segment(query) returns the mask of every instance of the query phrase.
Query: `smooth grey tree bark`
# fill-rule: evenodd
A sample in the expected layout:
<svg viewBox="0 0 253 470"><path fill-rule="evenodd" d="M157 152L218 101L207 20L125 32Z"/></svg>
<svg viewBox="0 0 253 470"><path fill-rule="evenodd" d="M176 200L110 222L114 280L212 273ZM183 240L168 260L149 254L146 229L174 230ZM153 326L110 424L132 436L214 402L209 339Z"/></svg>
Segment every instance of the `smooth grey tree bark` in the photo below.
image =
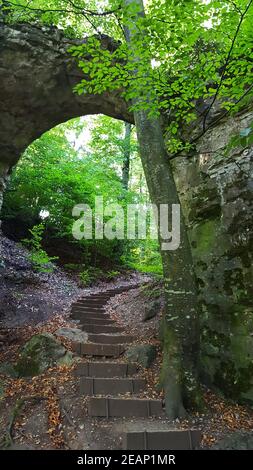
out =
<svg viewBox="0 0 253 470"><path fill-rule="evenodd" d="M123 158L122 175L122 184L124 189L128 191L129 179L130 166L131 148L131 136L132 126L129 122L125 122L125 126L124 145L124 154Z"/></svg>
<svg viewBox="0 0 253 470"><path fill-rule="evenodd" d="M160 380L161 384L165 391L165 403L167 415L171 418L184 417L188 408L199 408L202 403L198 376L199 364L199 325L196 289L194 271L191 251L184 219L181 214L181 240L179 248L175 251L161 251L164 275L166 303L166 313L163 320L163 362ZM147 182L151 200L158 207L162 204L172 205L180 203L168 156L165 147L160 118L150 118L150 110L135 106L134 116L142 164ZM125 30L126 40L132 53L131 59L135 62L136 66L135 70L138 71L138 64L141 60L135 46L141 34L145 38L145 32L136 27L136 23L140 17L146 17L142 0L122 0L126 8L133 3L139 5L139 11L130 23L126 13ZM148 78L151 64L148 60L145 68ZM145 95L145 87L141 90L142 100ZM133 102L134 106L139 103L138 97ZM147 104L151 98L147 96L146 100Z"/></svg>

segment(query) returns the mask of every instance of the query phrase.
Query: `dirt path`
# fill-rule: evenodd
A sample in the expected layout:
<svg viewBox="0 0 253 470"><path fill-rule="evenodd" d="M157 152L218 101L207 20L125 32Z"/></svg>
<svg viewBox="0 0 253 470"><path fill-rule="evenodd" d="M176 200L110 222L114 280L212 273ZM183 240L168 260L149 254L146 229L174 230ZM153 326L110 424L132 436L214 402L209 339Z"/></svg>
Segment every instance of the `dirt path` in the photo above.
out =
<svg viewBox="0 0 253 470"><path fill-rule="evenodd" d="M4 376L0 376L0 387L2 391L0 402L0 441L6 437L6 431L13 416L13 412L19 402L20 407L12 425L12 448L47 449L118 449L122 447L122 440L124 433L135 430L140 431L147 427L151 429L157 428L158 423L160 431L176 428L184 429L199 428L203 434L202 447L208 447L225 435L237 430L253 430L253 415L252 410L229 403L207 390L204 390L207 406L207 410L203 415L195 414L190 415L188 421L170 423L165 416L157 417L141 417L137 418L129 417L96 417L89 414L88 397L80 393L80 386L77 371L81 364L70 368L64 367L55 367L48 370L43 374L32 379L14 379ZM104 312L130 333L129 324L134 325L137 310L143 290L139 288L123 292L112 298ZM22 328L23 334L19 339L2 352L0 359L9 361L14 360L18 355L20 346L32 335L42 331L48 331L53 332L61 326L77 326L72 320L66 316L59 315L41 325L28 328ZM137 397L163 400L163 394L156 389L161 358L160 352L151 368L147 370L138 369L138 378L146 379L147 387ZM158 347L156 327L154 323L150 330L154 331L154 338L149 337L148 342L153 341ZM81 361L82 367L88 362L97 361L97 357L93 358L84 356ZM113 358L113 362L127 362L122 358ZM73 350L73 345L64 340L64 345ZM143 335L140 336L135 343L143 344ZM141 321L138 314L138 329ZM104 291L96 288L96 293Z"/></svg>

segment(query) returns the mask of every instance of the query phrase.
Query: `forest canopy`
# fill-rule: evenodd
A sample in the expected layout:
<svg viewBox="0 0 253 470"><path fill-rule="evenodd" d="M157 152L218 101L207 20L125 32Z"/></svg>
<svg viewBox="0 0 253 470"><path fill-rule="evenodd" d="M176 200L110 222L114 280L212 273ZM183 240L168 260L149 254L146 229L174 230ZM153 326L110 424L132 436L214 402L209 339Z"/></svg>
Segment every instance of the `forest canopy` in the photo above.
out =
<svg viewBox="0 0 253 470"><path fill-rule="evenodd" d="M132 3L124 6L122 2L117 0L108 0L101 2L74 0L31 0L12 0L3 2L3 10L8 22L26 22L49 25L62 29L65 35L74 38L90 37L84 44L72 49L72 54L77 58L79 66L89 78L82 81L74 90L78 93L95 93L122 88L122 94L129 102L138 96L138 106L145 109L145 97L141 100L143 84L153 103L150 112L155 114L161 112L165 116L168 134L167 146L172 155L190 147L210 127L209 118L218 100L224 111L223 115L229 112L234 112L252 98L252 79L253 37L252 26L253 16L252 1L240 0L183 0L168 0L156 1L149 0L145 2L146 16L138 19L139 37L135 37L135 48L139 56L138 70L133 80L132 73L135 65L131 58L135 51L129 50L124 39L124 29L127 17L129 22L138 10L138 5ZM199 133L192 138L184 139L181 127L197 120L201 122ZM102 49L100 40L103 35L112 36L116 45L113 51ZM152 72L147 76L145 70L147 60L151 60ZM145 42L142 38L145 29Z"/></svg>

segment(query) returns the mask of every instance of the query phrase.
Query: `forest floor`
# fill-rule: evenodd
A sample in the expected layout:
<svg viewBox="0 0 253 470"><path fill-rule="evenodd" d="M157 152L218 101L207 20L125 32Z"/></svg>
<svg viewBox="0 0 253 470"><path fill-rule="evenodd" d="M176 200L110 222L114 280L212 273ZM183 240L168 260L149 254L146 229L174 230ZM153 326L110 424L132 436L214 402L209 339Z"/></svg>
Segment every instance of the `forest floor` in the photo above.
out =
<svg viewBox="0 0 253 470"><path fill-rule="evenodd" d="M137 273L127 274L111 283L101 283L89 289L82 289L71 279L59 269L52 275L35 275L26 264L23 248L17 247L14 243L2 238L2 245L5 249L4 268L0 307L6 311L0 317L0 333L4 335L5 341L0 353L0 363L12 363L17 360L20 350L27 340L36 334L43 332L54 333L60 327L76 327L76 323L69 318L71 303L82 295L124 285L137 287L113 297L108 304L108 312L131 333L137 336L136 343L155 344L159 352L150 369L141 371L148 385L143 397L164 399L163 392L158 390L159 372L162 358L159 339L159 315L143 323L143 317L150 300L147 294L150 289L141 284L149 282L149 288L153 288L160 303L160 316L163 309L162 293L159 284L148 277ZM0 442L2 447L38 449L120 449L123 432L133 428L142 430L148 423L149 429L158 424L152 418L140 419L98 419L89 417L87 411L87 398L79 395L78 380L74 375L75 365L51 367L43 374L30 378L13 378L0 373ZM207 389L203 388L207 408L204 414L192 413L187 420L171 422L165 418L159 419L159 429L182 429L197 428L202 430L202 448L208 448L224 437L238 430L253 431L253 411L248 408L234 404ZM61 342L70 351L74 350L70 341L61 338ZM11 301L13 306L18 299L19 309L9 308L7 301ZM33 310L33 299L37 300L38 310ZM30 283L35 276L36 282Z"/></svg>

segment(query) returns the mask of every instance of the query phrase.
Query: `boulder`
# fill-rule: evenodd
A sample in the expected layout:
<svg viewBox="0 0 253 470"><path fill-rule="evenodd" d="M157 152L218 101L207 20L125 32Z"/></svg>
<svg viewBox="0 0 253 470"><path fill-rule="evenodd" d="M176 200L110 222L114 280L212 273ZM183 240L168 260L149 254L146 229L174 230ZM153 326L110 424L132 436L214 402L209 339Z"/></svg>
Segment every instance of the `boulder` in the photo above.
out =
<svg viewBox="0 0 253 470"><path fill-rule="evenodd" d="M57 364L60 365L66 364L70 365L73 362L72 353L68 352L65 348L52 334L46 333L42 333L32 337L25 345L22 349L19 359L15 366L15 370L17 371L19 377L29 377L38 375L44 372L48 368Z"/></svg>
<svg viewBox="0 0 253 470"><path fill-rule="evenodd" d="M63 327L57 330L56 330L54 334L57 336L61 336L73 342L80 342L84 343L88 341L88 334L80 329L76 328L73 328Z"/></svg>
<svg viewBox="0 0 253 470"><path fill-rule="evenodd" d="M144 345L139 345L130 347L126 352L126 356L129 361L136 362L138 363L145 368L149 368L155 359L156 357L157 351L155 346L147 344L142 344Z"/></svg>
<svg viewBox="0 0 253 470"><path fill-rule="evenodd" d="M145 306L145 312L144 310L143 320L144 322L149 320L153 318L158 315L161 308L161 302L157 300L156 300L152 302L147 306Z"/></svg>

